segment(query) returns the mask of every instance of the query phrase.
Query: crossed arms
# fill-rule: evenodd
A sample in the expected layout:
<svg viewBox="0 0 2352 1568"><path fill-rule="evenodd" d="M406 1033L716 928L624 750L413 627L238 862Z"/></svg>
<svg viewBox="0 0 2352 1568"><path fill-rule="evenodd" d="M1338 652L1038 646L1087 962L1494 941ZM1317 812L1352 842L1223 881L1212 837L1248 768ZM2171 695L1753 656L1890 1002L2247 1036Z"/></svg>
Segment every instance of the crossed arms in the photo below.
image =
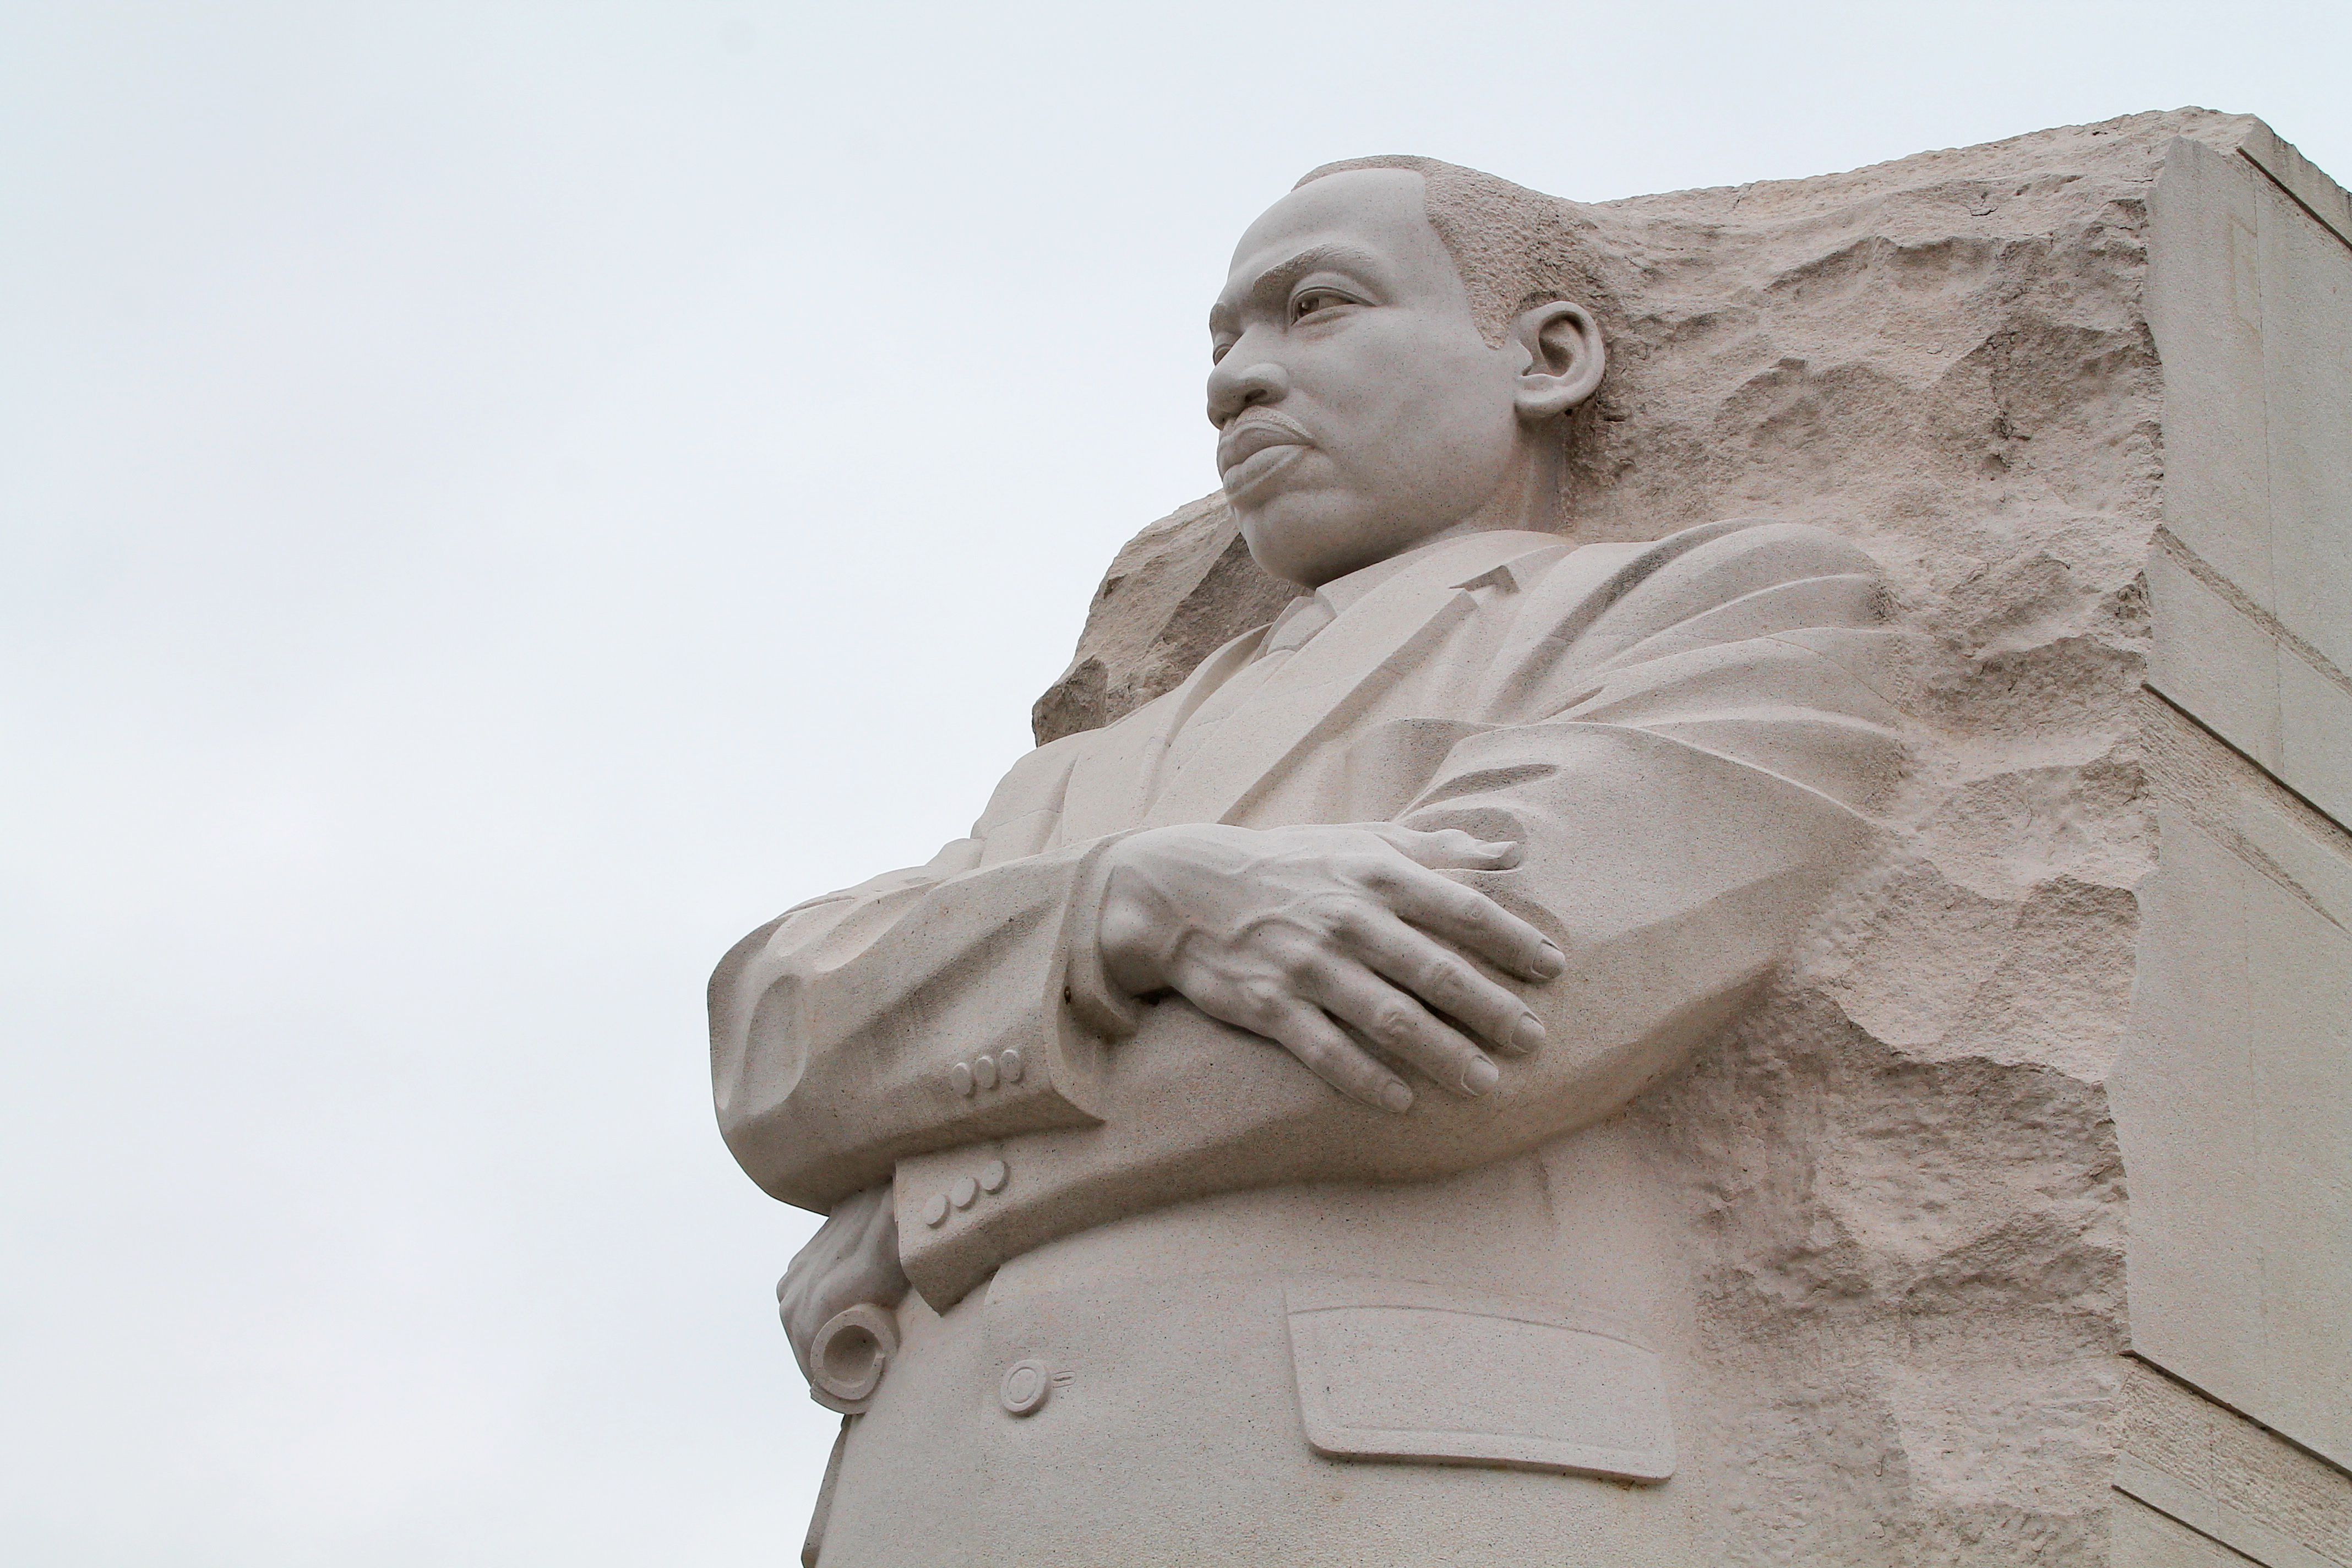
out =
<svg viewBox="0 0 2352 1568"><path fill-rule="evenodd" d="M1903 763L1895 711L1873 689L1880 588L1861 552L1816 529L1716 525L1635 552L1600 591L1533 588L1515 612L1540 627L1519 668L1489 673L1480 712L1411 802L1387 824L1268 828L1182 826L1054 845L1058 792L1084 736L1034 752L1011 774L976 831L924 867L803 906L740 942L712 978L713 1059L722 1128L744 1167L779 1198L820 1210L892 1179L905 1270L936 1307L954 1300L1001 1261L1056 1235L1207 1191L1288 1181L1419 1179L1479 1165L1612 1113L1740 1008L1861 849ZM942 1216L931 1200L992 1165L1018 1173L1000 1200Z"/></svg>

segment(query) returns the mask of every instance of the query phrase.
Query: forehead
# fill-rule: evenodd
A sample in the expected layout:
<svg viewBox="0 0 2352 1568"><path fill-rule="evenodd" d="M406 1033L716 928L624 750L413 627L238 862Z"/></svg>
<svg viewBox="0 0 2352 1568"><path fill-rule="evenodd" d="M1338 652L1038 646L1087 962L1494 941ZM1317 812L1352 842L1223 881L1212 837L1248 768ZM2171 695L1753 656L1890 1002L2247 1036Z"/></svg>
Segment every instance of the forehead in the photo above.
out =
<svg viewBox="0 0 2352 1568"><path fill-rule="evenodd" d="M1451 257L1426 217L1423 177L1409 169L1361 169L1328 175L1286 195L1252 224L1238 242L1220 308L1241 308L1255 284L1297 257L1312 253L1352 257L1391 276L1385 279L1402 287L1459 291L1460 285Z"/></svg>

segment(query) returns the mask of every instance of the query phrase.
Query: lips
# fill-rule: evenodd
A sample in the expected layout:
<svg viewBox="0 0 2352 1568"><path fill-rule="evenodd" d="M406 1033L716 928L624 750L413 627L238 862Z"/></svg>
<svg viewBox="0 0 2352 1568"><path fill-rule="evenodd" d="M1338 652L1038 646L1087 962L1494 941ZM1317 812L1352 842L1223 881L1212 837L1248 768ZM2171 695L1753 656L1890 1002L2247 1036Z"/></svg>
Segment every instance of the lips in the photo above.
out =
<svg viewBox="0 0 2352 1568"><path fill-rule="evenodd" d="M1217 456L1222 479L1229 497L1237 499L1296 461L1312 443L1307 433L1293 421L1269 411L1249 414L1228 426L1219 439Z"/></svg>

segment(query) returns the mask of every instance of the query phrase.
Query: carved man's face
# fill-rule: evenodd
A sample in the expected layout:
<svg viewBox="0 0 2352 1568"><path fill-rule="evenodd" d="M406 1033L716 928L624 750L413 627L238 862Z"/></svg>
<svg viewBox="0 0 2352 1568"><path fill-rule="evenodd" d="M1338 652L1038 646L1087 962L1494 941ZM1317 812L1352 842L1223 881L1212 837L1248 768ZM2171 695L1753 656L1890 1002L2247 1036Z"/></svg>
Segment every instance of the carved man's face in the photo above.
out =
<svg viewBox="0 0 2352 1568"><path fill-rule="evenodd" d="M1244 235L1210 321L1216 363L1208 380L1209 416L1219 430L1217 462L1245 540L1259 563L1276 575L1311 587L1398 552L1469 520L1514 479L1523 451L1522 380L1530 354L1513 340L1497 348L1482 338L1459 272L1424 213L1423 176L1406 170L1365 169L1328 175L1289 194Z"/></svg>

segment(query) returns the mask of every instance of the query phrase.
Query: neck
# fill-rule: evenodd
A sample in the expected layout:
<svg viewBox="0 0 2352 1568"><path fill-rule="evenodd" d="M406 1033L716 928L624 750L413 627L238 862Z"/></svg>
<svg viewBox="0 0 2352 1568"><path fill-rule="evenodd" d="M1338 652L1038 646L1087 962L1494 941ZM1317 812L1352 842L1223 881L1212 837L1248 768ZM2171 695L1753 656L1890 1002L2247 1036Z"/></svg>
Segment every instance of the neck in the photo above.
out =
<svg viewBox="0 0 2352 1568"><path fill-rule="evenodd" d="M1518 458L1510 477L1481 508L1455 528L1458 532L1516 530L1542 532L1560 532L1566 521L1562 501L1566 474L1566 442L1558 420L1549 420L1538 426L1519 427Z"/></svg>
<svg viewBox="0 0 2352 1568"><path fill-rule="evenodd" d="M1415 542L1414 546L1483 531L1509 531L1561 533L1567 521L1563 503L1566 456L1564 435L1555 421L1521 429L1518 458L1509 477L1484 504L1460 521Z"/></svg>

